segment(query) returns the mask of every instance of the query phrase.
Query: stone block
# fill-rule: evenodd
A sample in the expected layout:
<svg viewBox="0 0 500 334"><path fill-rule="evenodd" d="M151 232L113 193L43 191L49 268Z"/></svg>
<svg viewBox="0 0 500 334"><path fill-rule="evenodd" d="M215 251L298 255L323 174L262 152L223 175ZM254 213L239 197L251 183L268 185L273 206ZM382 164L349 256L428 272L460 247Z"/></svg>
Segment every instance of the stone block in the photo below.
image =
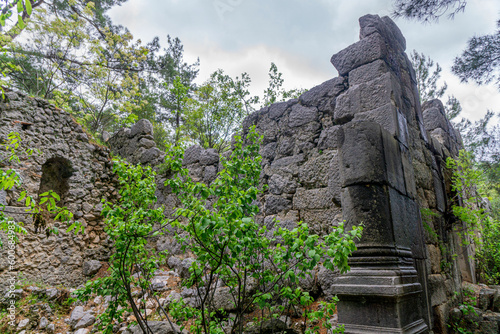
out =
<svg viewBox="0 0 500 334"><path fill-rule="evenodd" d="M423 109L424 126L427 131L431 131L435 129L440 128L447 132L449 132L448 122L445 115L442 111L437 108Z"/></svg>
<svg viewBox="0 0 500 334"><path fill-rule="evenodd" d="M387 104L372 110L355 114L354 121L371 121L379 124L387 131L393 136L397 137L398 133L398 127L396 109L391 103L387 103Z"/></svg>
<svg viewBox="0 0 500 334"><path fill-rule="evenodd" d="M273 120L276 120L283 116L289 105L289 103L287 102L277 102L279 103L275 103L270 106L269 107L269 118Z"/></svg>
<svg viewBox="0 0 500 334"><path fill-rule="evenodd" d="M379 124L371 122L351 122L343 126L343 135L344 139L340 151L340 167L341 183L342 187L363 183L387 183L387 178L386 167L384 157L384 149L381 129Z"/></svg>
<svg viewBox="0 0 500 334"><path fill-rule="evenodd" d="M361 66L349 72L348 82L350 87L368 82L374 80L378 78L382 75L389 72L390 70L386 62L382 58Z"/></svg>
<svg viewBox="0 0 500 334"><path fill-rule="evenodd" d="M198 145L194 145L187 148L184 153L183 165L188 165L199 162L202 150L203 150L201 146Z"/></svg>
<svg viewBox="0 0 500 334"><path fill-rule="evenodd" d="M166 321L148 321L148 325L152 332L152 333L159 334L174 334L181 333L179 326L170 323ZM131 334L142 334L143 332L140 326L138 325L134 325L130 330Z"/></svg>
<svg viewBox="0 0 500 334"><path fill-rule="evenodd" d="M404 178L404 184L407 196L413 199L417 198L417 188L414 168L412 162L410 151L402 144L399 144L400 148L401 156L401 161L403 170Z"/></svg>
<svg viewBox="0 0 500 334"><path fill-rule="evenodd" d="M480 290L478 301L478 307L482 310L484 311L488 309L493 309L493 303L495 298L498 293L495 289L492 289L484 288Z"/></svg>
<svg viewBox="0 0 500 334"><path fill-rule="evenodd" d="M129 138L130 136L130 138L134 137L138 135L152 135L153 133L153 127L150 121L149 121L145 119L141 119L130 128Z"/></svg>
<svg viewBox="0 0 500 334"><path fill-rule="evenodd" d="M290 180L290 178L277 174L273 174L270 178L268 182L270 192L275 195L280 195L283 193L290 193L288 194L294 193L297 187L297 183L293 180Z"/></svg>
<svg viewBox="0 0 500 334"><path fill-rule="evenodd" d="M406 118L403 114L398 108L397 111L398 127L397 136L398 140L407 148L409 147L408 142L409 136L408 127L408 123Z"/></svg>
<svg viewBox="0 0 500 334"><path fill-rule="evenodd" d="M217 164L219 161L219 155L216 149L206 149L202 150L200 156L199 160L200 164L204 166Z"/></svg>
<svg viewBox="0 0 500 334"><path fill-rule="evenodd" d="M288 125L293 128L294 127L298 127L306 124L310 122L318 120L318 111L316 107L306 107L299 104L295 104L291 109Z"/></svg>
<svg viewBox="0 0 500 334"><path fill-rule="evenodd" d="M432 244L428 244L430 245L427 245L428 255L429 260L430 258L431 272L433 274L439 274L441 271L441 260L442 260L440 248Z"/></svg>
<svg viewBox="0 0 500 334"><path fill-rule="evenodd" d="M425 259L425 254L422 229L418 205L415 201L399 193L393 189L389 188L391 211L395 242L399 250L400 249L411 250L413 258L420 259Z"/></svg>
<svg viewBox="0 0 500 334"><path fill-rule="evenodd" d="M446 208L446 203L445 194L443 186L441 179L435 170L432 170L433 179L435 195L436 195L437 208L440 212L444 213Z"/></svg>
<svg viewBox="0 0 500 334"><path fill-rule="evenodd" d="M336 100L336 104L334 112L334 120L336 124L342 124L351 121L354 117L356 113L361 111L361 107L360 86L358 85L350 88L346 91L338 96Z"/></svg>
<svg viewBox="0 0 500 334"><path fill-rule="evenodd" d="M345 89L344 85L344 81L342 77L337 77L326 81L321 84L310 89L299 97L299 101L302 105L307 106L312 106L316 107L319 106L324 98L336 97L339 93Z"/></svg>
<svg viewBox="0 0 500 334"><path fill-rule="evenodd" d="M339 155L335 154L330 161L329 170L328 188L333 197L333 200L336 205L340 205L341 201L341 190L342 192L341 183L340 171L339 164L340 166L339 159Z"/></svg>
<svg viewBox="0 0 500 334"><path fill-rule="evenodd" d="M299 174L298 176L301 184L308 188L320 188L328 186L329 172L329 168L330 162L335 155L336 155L336 151L326 151L317 156L311 157L299 168Z"/></svg>
<svg viewBox="0 0 500 334"><path fill-rule="evenodd" d="M337 149L339 146L339 140L338 133L339 135L340 126L337 125L335 126L328 127L322 130L318 141L318 148L323 150L326 149Z"/></svg>
<svg viewBox="0 0 500 334"><path fill-rule="evenodd" d="M274 160L272 164L271 165L272 168L278 168L287 166L292 165L296 165L304 161L304 155L302 154L286 157Z"/></svg>
<svg viewBox="0 0 500 334"><path fill-rule="evenodd" d="M293 208L297 210L306 209L322 209L331 207L333 204L332 198L334 198L328 188L311 189L297 188L293 198Z"/></svg>
<svg viewBox="0 0 500 334"><path fill-rule="evenodd" d="M444 276L437 274L433 274L428 276L428 285L431 298L431 306L437 306L447 301L446 293L446 289L445 280Z"/></svg>
<svg viewBox="0 0 500 334"><path fill-rule="evenodd" d="M389 103L393 103L397 106L402 106L401 97L401 88L398 80L392 72L388 72L383 74L371 81L359 85L360 87L361 111L367 111L381 107Z"/></svg>
<svg viewBox="0 0 500 334"><path fill-rule="evenodd" d="M269 215L276 214L285 210L291 209L292 205L291 201L283 197L275 195L267 195L266 197L265 195L265 200L264 211L266 215Z"/></svg>
<svg viewBox="0 0 500 334"><path fill-rule="evenodd" d="M102 266L101 262L96 260L88 260L90 261L85 261L83 265L83 274L86 276L91 276L97 273Z"/></svg>
<svg viewBox="0 0 500 334"><path fill-rule="evenodd" d="M392 45L396 45L403 52L406 48L406 41L401 31L394 22L389 17L385 16L381 18L377 15L368 14L359 18L360 30L360 38L362 39L375 33L378 33L384 37Z"/></svg>
<svg viewBox="0 0 500 334"><path fill-rule="evenodd" d="M332 56L331 61L341 76L344 76L354 69L360 66L371 62L378 59L384 59L387 55L387 48L384 40L379 33L374 33L369 36L351 45Z"/></svg>
<svg viewBox="0 0 500 334"><path fill-rule="evenodd" d="M385 160L385 164L387 179L388 184L399 191L399 192L406 195L405 182L405 178L402 161L401 151L399 142L395 140L393 136L386 131L382 131L384 156Z"/></svg>
<svg viewBox="0 0 500 334"><path fill-rule="evenodd" d="M276 150L277 144L276 142L272 142L262 147L261 147L259 152L260 154L263 158L271 160L272 159L276 156Z"/></svg>
<svg viewBox="0 0 500 334"><path fill-rule="evenodd" d="M356 243L359 247L395 247L394 233L391 221L390 205L388 191L387 187L378 185L355 185L344 188L342 191L341 198L343 218L346 222L347 227L364 223L364 228L361 240Z"/></svg>

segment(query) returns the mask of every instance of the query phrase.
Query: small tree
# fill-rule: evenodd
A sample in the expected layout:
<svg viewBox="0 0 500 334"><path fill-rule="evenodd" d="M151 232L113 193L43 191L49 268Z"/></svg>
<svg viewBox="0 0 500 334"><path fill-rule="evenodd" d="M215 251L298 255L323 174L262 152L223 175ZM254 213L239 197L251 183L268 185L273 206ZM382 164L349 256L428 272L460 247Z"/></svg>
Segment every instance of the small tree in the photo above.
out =
<svg viewBox="0 0 500 334"><path fill-rule="evenodd" d="M300 223L293 230L279 229L273 237L268 237L268 231L254 220L258 210L255 201L263 190L259 189L260 159L258 155L258 135L253 128L248 137L249 145L244 145L241 137L236 137L232 153L229 159L223 159L223 168L211 185L193 182L182 165L183 149L176 147L172 148L166 158L166 164L172 175L166 183L178 197L181 204L173 218L165 218L162 207L156 207L154 172L148 167L132 166L116 161L114 169L120 180L120 198L116 204L106 203L103 210L106 221L106 231L115 242L115 251L110 260L109 276L90 281L76 295L85 301L93 293L113 296L108 308L100 317L102 332L111 334L115 320L121 321L125 312L132 311L144 333L151 333L145 313L141 313L140 308L133 296L133 289L140 289L155 297L155 292L151 289L150 282L157 265L165 262L165 253L157 253L148 246L148 239L163 234L168 224L188 233L184 237L179 234L177 238L183 245L184 250L192 252L196 257L190 268L190 277L183 284L196 290L199 307L186 306L182 300L170 304L167 311L160 304L160 315L170 321L169 313L180 323L192 319L191 333L221 333L225 324L232 323L229 327L232 333L241 333L246 319L243 315L256 308L262 312L259 317L260 323L291 311L296 307L305 308L307 319L318 319L334 313L334 304L329 304L319 311L306 310L313 300L310 295L298 287L299 279L304 279L320 263L332 270L336 267L342 272L348 270L347 257L355 248L354 239L360 236L361 228L357 227L345 234L342 225L321 240L319 236L310 234L307 225ZM226 300L234 305L236 315L230 316L216 304L214 297L224 292ZM313 328L304 329L308 334Z"/></svg>
<svg viewBox="0 0 500 334"><path fill-rule="evenodd" d="M306 309L305 315L316 320L327 316L334 308L333 304L325 304L323 311L313 312L307 310L314 299L299 287L299 281L311 275L314 268L322 262L325 267L332 270L336 267L342 272L348 271L347 258L355 248L354 239L360 236L361 227L356 227L348 233L344 232L342 224L321 240L320 236L311 234L306 224L300 223L291 230L280 228L272 235L254 219L259 210L255 202L263 189L259 189L260 163L258 135L253 128L248 137L249 145L244 145L240 136L236 137L232 153L229 159L222 158L223 168L214 182L209 185L194 182L190 179L188 170L182 168L182 151L175 149L167 162L173 172L179 173L165 183L177 194L181 204L176 213L179 217L173 224L186 234L176 236L185 249L196 255L190 269L191 276L184 283L187 287L195 289L199 308L190 307L181 301L170 303L170 310L178 320L185 321L194 317L194 322L189 331L195 333L242 333L246 320L245 315L252 310L259 310L258 325L285 314L290 315L295 308ZM232 315L228 315L227 308L221 307L221 298L229 302ZM309 334L320 327L308 328L304 327L304 332Z"/></svg>

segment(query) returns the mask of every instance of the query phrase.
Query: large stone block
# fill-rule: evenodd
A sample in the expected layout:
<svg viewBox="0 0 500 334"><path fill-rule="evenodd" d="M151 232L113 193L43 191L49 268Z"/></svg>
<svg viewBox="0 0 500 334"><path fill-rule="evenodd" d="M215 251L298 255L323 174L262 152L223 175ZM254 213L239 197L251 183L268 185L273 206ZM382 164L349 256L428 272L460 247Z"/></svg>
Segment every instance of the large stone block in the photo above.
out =
<svg viewBox="0 0 500 334"><path fill-rule="evenodd" d="M406 50L406 41L401 31L393 21L389 17L385 16L381 18L377 15L368 14L359 18L360 30L360 38L362 39L375 33L378 33L386 39L392 47L396 46L402 51Z"/></svg>
<svg viewBox="0 0 500 334"><path fill-rule="evenodd" d="M382 75L389 72L390 70L386 62L382 58L361 66L349 72L348 82L350 87L368 82L374 80L378 78Z"/></svg>
<svg viewBox="0 0 500 334"><path fill-rule="evenodd" d="M333 197L329 189L330 188L309 189L297 188L296 192L293 198L293 208L297 210L306 209L321 209L328 208L334 205L332 201Z"/></svg>
<svg viewBox="0 0 500 334"><path fill-rule="evenodd" d="M398 124L396 108L392 103L388 103L384 105L375 109L369 111L361 112L355 114L354 121L371 121L376 123L380 125L393 136L398 136Z"/></svg>
<svg viewBox="0 0 500 334"><path fill-rule="evenodd" d="M268 215L276 214L280 212L291 208L291 201L287 199L280 196L272 195L268 195L265 197L265 201L264 212Z"/></svg>
<svg viewBox="0 0 500 334"><path fill-rule="evenodd" d="M435 129L440 128L449 133L449 123L444 113L440 109L433 107L434 108L424 109L423 114L424 122L424 126L426 130L431 131Z"/></svg>
<svg viewBox="0 0 500 334"><path fill-rule="evenodd" d="M411 250L413 258L424 259L425 257L424 243L419 210L417 203L413 200L405 196L390 188L389 189L392 221L396 246L400 249L407 250Z"/></svg>
<svg viewBox="0 0 500 334"><path fill-rule="evenodd" d="M369 36L333 55L331 59L331 62L339 72L340 76L344 76L354 69L360 66L371 62L378 59L384 59L387 55L387 48L384 40L379 33L374 33Z"/></svg>
<svg viewBox="0 0 500 334"><path fill-rule="evenodd" d="M344 187L351 185L363 183L386 183L387 179L386 166L384 158L384 149L380 125L370 122L352 122L343 126L343 140L340 152L341 185Z"/></svg>
<svg viewBox="0 0 500 334"><path fill-rule="evenodd" d="M133 137L137 135L152 135L153 133L153 127L150 121L149 121L145 119L141 119L131 127L129 135L129 137Z"/></svg>
<svg viewBox="0 0 500 334"><path fill-rule="evenodd" d="M351 87L337 98L336 105L334 112L334 122L341 123L351 120L355 117L363 117L358 114L366 112L371 112L368 117L380 123L386 127L388 131L396 135L398 127L398 121L394 105L401 105L401 89L396 78L391 72L387 72L368 82L364 82L358 85ZM390 122L387 121L388 116L384 114L390 114Z"/></svg>
<svg viewBox="0 0 500 334"><path fill-rule="evenodd" d="M320 188L328 186L329 170L330 162L336 153L336 151L326 151L317 156L311 157L300 167L299 172L299 179L302 185L311 188Z"/></svg>
<svg viewBox="0 0 500 334"><path fill-rule="evenodd" d="M300 103L305 106L311 106L315 107L319 106L324 98L328 98L335 97L341 92L345 89L344 83L344 79L341 77L337 77L326 81L319 85L312 88L306 92L302 94L299 98Z"/></svg>
<svg viewBox="0 0 500 334"><path fill-rule="evenodd" d="M356 225L363 224L364 228L361 240L357 243L358 247L395 247L394 232L392 223L388 190L386 186L372 185L354 185L342 189L341 201L342 205L343 217L348 227Z"/></svg>
<svg viewBox="0 0 500 334"><path fill-rule="evenodd" d="M293 128L293 127L297 127L301 126L318 119L318 111L316 107L306 107L299 104L295 104L291 109L289 117L289 121L288 125Z"/></svg>

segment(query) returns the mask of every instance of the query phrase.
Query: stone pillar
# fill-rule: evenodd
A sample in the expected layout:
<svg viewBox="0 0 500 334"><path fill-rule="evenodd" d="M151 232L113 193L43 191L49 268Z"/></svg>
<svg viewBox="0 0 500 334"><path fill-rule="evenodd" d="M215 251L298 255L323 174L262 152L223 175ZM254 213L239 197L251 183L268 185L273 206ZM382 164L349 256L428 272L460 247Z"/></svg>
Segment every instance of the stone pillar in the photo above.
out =
<svg viewBox="0 0 500 334"><path fill-rule="evenodd" d="M422 301L422 287L416 268L416 262L424 258L422 225L416 197L416 189L411 158L411 145L414 139L422 130L422 120L415 94L414 74L404 53L405 41L399 30L389 18L369 15L360 18L362 40L332 57L332 62L342 75L348 77L349 89L337 98L334 114L334 121L343 126L339 136L340 156L340 180L342 188L341 200L343 216L347 227L363 223L364 231L357 250L350 259L351 271L338 277L334 284L334 291L340 299L338 306L339 323L344 325L347 333L428 333L428 327L423 318L426 303Z"/></svg>

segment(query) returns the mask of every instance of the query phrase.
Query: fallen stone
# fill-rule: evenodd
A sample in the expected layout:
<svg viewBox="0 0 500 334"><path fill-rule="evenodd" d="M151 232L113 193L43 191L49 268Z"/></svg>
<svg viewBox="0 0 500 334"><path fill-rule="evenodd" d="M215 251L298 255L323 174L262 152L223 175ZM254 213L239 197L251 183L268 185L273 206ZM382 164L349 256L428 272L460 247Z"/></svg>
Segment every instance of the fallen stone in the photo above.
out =
<svg viewBox="0 0 500 334"><path fill-rule="evenodd" d="M88 260L90 261L85 261L83 265L83 274L86 276L91 276L97 273L102 266L101 262L96 260Z"/></svg>
<svg viewBox="0 0 500 334"><path fill-rule="evenodd" d="M181 333L180 327L174 324L170 325L170 323L166 321L148 321L147 324L148 326L154 334L176 334ZM137 325L131 328L131 334L143 334L143 331L139 325Z"/></svg>
<svg viewBox="0 0 500 334"><path fill-rule="evenodd" d="M22 319L18 324L17 329L19 330L23 329L27 327L30 321L29 319Z"/></svg>
<svg viewBox="0 0 500 334"><path fill-rule="evenodd" d="M85 313L83 306L76 306L71 313L70 316L68 323L71 327L74 327L79 321L81 319L84 317Z"/></svg>
<svg viewBox="0 0 500 334"><path fill-rule="evenodd" d="M91 326L95 321L95 317L91 314L89 312L85 312L83 316L74 327L75 331L76 329L85 328Z"/></svg>

